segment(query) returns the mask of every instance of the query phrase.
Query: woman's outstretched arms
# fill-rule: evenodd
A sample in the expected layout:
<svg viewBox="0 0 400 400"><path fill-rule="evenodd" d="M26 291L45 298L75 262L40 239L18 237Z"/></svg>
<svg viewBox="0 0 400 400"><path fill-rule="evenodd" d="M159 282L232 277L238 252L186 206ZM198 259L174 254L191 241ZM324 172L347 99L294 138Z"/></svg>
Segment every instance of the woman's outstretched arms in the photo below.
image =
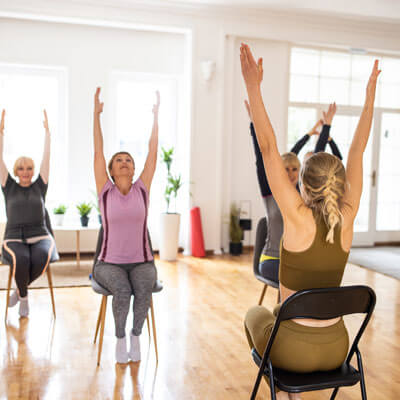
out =
<svg viewBox="0 0 400 400"><path fill-rule="evenodd" d="M153 107L153 112L154 116L153 125L151 136L149 142L149 148L148 153L144 167L142 172L140 178L149 192L151 185L152 181L155 171L157 162L158 140L158 118L160 102L160 95L158 91L156 93L157 100L156 103Z"/></svg>
<svg viewBox="0 0 400 400"><path fill-rule="evenodd" d="M369 79L366 91L366 97L363 109L349 150L346 171L347 182L343 202L350 206L350 214L354 219L357 214L362 193L363 179L363 155L369 139L373 116L377 79L381 71L378 68L378 60L375 60L372 72Z"/></svg>
<svg viewBox="0 0 400 400"><path fill-rule="evenodd" d="M322 120L318 120L311 130L310 132L306 133L303 137L299 139L291 149L290 152L294 152L297 156L299 153L308 141L312 135L318 135L319 133L318 129L321 124L322 126Z"/></svg>
<svg viewBox="0 0 400 400"><path fill-rule="evenodd" d="M106 164L103 148L103 139L100 120L100 115L103 110L104 103L101 103L99 98L100 94L100 87L98 87L95 94L94 99L94 127L93 131L94 147L94 170L96 185L97 192L99 195L108 179Z"/></svg>
<svg viewBox="0 0 400 400"><path fill-rule="evenodd" d="M46 110L43 110L44 116L43 127L44 125L45 131L45 139L44 146L43 155L40 168L40 175L44 183L47 184L49 179L50 160L50 156L51 140L49 127L47 114Z"/></svg>
<svg viewBox="0 0 400 400"><path fill-rule="evenodd" d="M302 199L297 191L290 181L277 147L275 134L263 103L260 86L263 76L262 58L256 62L248 46L242 43L240 56L242 73L246 86L258 144L263 157L264 166L268 180L270 186L274 197L277 202L283 217L296 218L298 214L298 209L303 203Z"/></svg>
<svg viewBox="0 0 400 400"><path fill-rule="evenodd" d="M1 186L5 186L7 179L8 175L8 171L3 158L3 154L4 148L3 149L4 143L4 136L5 116L5 110L3 109L1 114L0 127L0 176Z"/></svg>

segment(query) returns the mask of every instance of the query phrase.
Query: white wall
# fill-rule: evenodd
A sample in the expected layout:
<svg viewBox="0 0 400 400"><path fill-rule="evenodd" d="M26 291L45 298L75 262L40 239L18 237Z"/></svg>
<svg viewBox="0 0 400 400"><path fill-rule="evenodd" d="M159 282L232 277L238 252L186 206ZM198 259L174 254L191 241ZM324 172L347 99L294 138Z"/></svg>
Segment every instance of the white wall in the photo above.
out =
<svg viewBox="0 0 400 400"><path fill-rule="evenodd" d="M192 203L201 207L206 248L218 251L222 245L227 246L227 224L223 223L227 216L231 200L253 199L253 223L264 213L259 198L246 112L242 104L244 89L239 70L238 42L245 38L256 47L264 58L265 81L264 92L272 120L279 137L279 144L284 147L286 140L287 110L287 93L288 47L290 43L311 44L322 46L353 47L379 50L400 54L400 25L367 20L307 15L300 16L288 13L264 12L250 13L217 7L151 8L142 3L137 7L132 3L117 1L109 2L105 0L80 2L16 0L0 4L0 15L58 20L66 18L71 23L137 24L159 30L173 30L186 29L192 31L192 61L193 65L192 96L192 137L190 174L192 183ZM201 78L200 64L202 60L212 60L217 62L216 76L208 85ZM76 121L88 119L88 110L71 110L78 116ZM79 165L83 168L85 153L81 150ZM70 26L78 32L88 31L86 27ZM82 131L82 127L71 124L71 131ZM101 77L97 75L86 79L99 81ZM77 184L81 189L85 184L81 182ZM133 60L125 60L135 66ZM58 57L63 51L57 51Z"/></svg>

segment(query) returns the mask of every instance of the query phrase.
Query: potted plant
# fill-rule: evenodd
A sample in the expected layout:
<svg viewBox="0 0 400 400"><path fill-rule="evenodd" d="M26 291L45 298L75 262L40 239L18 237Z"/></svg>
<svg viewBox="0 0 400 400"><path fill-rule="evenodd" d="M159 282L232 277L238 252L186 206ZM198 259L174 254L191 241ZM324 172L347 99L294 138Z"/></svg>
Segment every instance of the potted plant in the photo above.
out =
<svg viewBox="0 0 400 400"><path fill-rule="evenodd" d="M176 200L179 188L182 186L181 175L172 176L171 171L171 167L173 151L173 148L166 150L162 147L162 161L166 164L167 170L167 184L164 193L164 197L168 206L166 212L161 214L160 227L160 259L171 261L176 259L178 248L179 238L180 214L176 212ZM175 201L175 212L170 212L171 197L173 197Z"/></svg>
<svg viewBox="0 0 400 400"><path fill-rule="evenodd" d="M53 211L54 216L56 225L60 226L63 224L64 216L66 212L67 208L67 206L60 204L59 206L54 208Z"/></svg>
<svg viewBox="0 0 400 400"><path fill-rule="evenodd" d="M91 203L87 203L83 202L76 206L79 212L80 216L81 224L83 227L87 227L88 225L89 219L89 215L93 207Z"/></svg>
<svg viewBox="0 0 400 400"><path fill-rule="evenodd" d="M230 254L234 255L238 255L242 254L242 247L243 231L240 225L240 210L234 203L231 205L230 216L230 223L229 227L230 237L230 242L229 246Z"/></svg>

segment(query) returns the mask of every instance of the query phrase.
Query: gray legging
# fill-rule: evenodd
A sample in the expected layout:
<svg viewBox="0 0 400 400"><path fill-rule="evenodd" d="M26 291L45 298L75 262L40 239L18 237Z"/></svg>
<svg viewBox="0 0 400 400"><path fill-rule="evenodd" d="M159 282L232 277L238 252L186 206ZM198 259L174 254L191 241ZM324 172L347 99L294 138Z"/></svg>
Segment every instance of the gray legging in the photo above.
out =
<svg viewBox="0 0 400 400"><path fill-rule="evenodd" d="M98 260L94 268L94 278L99 284L112 293L113 298L112 305L116 331L116 337L121 338L125 337L125 327L130 305L130 300L133 293L134 298L133 308L134 316L132 333L139 337L150 306L152 290L156 280L156 269L153 261L143 263L125 264L111 264Z"/></svg>

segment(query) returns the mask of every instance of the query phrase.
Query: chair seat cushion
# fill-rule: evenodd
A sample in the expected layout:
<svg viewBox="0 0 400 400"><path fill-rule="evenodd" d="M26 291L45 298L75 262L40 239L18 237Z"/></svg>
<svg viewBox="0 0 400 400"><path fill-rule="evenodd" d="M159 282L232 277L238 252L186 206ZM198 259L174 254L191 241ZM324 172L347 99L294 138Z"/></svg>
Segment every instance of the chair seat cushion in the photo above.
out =
<svg viewBox="0 0 400 400"><path fill-rule="evenodd" d="M283 391L297 393L315 390L320 390L342 386L352 386L358 383L360 379L360 373L349 364L343 363L342 366L334 370L328 371L318 371L310 373L298 373L284 370L277 368L273 368L273 371L276 385ZM254 361L260 367L262 359L255 349L253 349L252 354ZM268 376L268 370L266 367L265 371L265 375Z"/></svg>

